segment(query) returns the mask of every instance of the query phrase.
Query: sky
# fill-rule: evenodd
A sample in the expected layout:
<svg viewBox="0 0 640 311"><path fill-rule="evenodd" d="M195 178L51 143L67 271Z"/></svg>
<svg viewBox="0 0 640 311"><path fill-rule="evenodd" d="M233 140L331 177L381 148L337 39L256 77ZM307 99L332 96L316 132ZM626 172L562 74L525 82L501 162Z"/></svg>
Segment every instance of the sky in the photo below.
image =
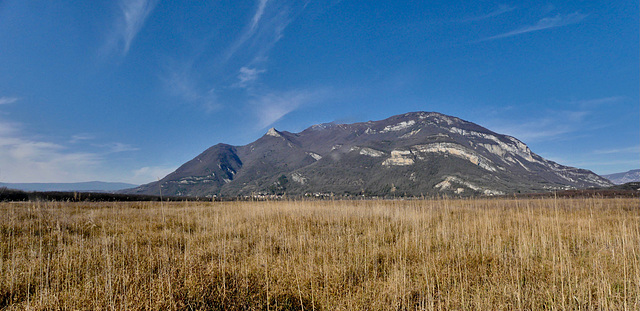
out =
<svg viewBox="0 0 640 311"><path fill-rule="evenodd" d="M97 180L140 184L158 180L217 142L243 146L261 137L270 127L297 133L312 125L327 122L349 123L377 120L412 111L434 111L455 116L524 141L535 153L559 163L605 174L640 168L640 126L639 1L471 1L251 0L199 1L129 0L61 1L0 0L0 182L75 182Z"/></svg>

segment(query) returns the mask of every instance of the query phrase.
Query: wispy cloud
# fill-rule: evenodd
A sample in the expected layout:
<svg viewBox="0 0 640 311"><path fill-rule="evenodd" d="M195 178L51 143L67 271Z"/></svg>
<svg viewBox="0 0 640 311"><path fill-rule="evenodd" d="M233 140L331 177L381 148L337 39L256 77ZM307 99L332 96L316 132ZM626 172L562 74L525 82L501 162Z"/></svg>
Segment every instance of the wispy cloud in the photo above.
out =
<svg viewBox="0 0 640 311"><path fill-rule="evenodd" d="M184 103L192 103L197 104L209 112L220 109L228 98L257 98L256 93L265 94L282 94L287 93L274 91L266 84L260 86L261 90L256 90L256 85L260 75L266 72L269 52L283 38L285 30L305 8L303 2L284 0L255 0L254 10L250 18L242 23L242 30L218 55L214 52L209 55L201 53L181 61L168 60L163 79L171 95L178 97ZM207 63L206 72L198 64Z"/></svg>
<svg viewBox="0 0 640 311"><path fill-rule="evenodd" d="M600 98L584 100L576 100L569 102L572 104L577 105L584 108L591 108L606 105L616 104L626 99L625 97L619 96L612 96L610 97Z"/></svg>
<svg viewBox="0 0 640 311"><path fill-rule="evenodd" d="M247 88L257 80L260 74L261 74L267 71L264 69L251 68L247 67L240 68L237 79L240 81L233 85L234 87Z"/></svg>
<svg viewBox="0 0 640 311"><path fill-rule="evenodd" d="M110 142L112 143L100 144L92 144L93 146L104 149L106 153L118 153L123 152L136 151L140 150L140 149L131 145L118 142Z"/></svg>
<svg viewBox="0 0 640 311"><path fill-rule="evenodd" d="M549 114L545 117L530 121L509 124L504 122L491 126L491 129L497 132L510 135L528 143L534 142L551 140L563 138L568 133L574 132L580 128L582 122L588 113L583 111L556 111Z"/></svg>
<svg viewBox="0 0 640 311"><path fill-rule="evenodd" d="M251 50L254 50L254 58L261 58L283 37L283 33L286 28L293 20L287 7L275 0L257 0L257 8L251 20L245 27L245 29L239 37L229 46L223 56L222 62L228 62L244 45L249 45Z"/></svg>
<svg viewBox="0 0 640 311"><path fill-rule="evenodd" d="M201 108L204 108L207 112L211 112L221 108L216 93L215 88L204 88L194 79L189 66L180 66L180 68L176 68L174 67L166 69L167 73L164 78L164 83L170 94L179 98L184 102L190 104L194 104Z"/></svg>
<svg viewBox="0 0 640 311"><path fill-rule="evenodd" d="M100 149L92 152L80 151L65 145L42 140L20 137L19 132L14 130L12 135L0 134L0 180L14 182L72 182L92 180L121 180L130 176L123 174L113 167L108 167L108 159L116 153L138 150L138 148L122 143L112 143L101 145L89 145Z"/></svg>
<svg viewBox="0 0 640 311"><path fill-rule="evenodd" d="M319 102L326 97L326 92L318 90L314 91L306 90L296 90L285 92L272 92L265 94L255 96L251 102L251 106L258 120L257 126L261 129L269 126L276 122L286 115L301 107Z"/></svg>
<svg viewBox="0 0 640 311"><path fill-rule="evenodd" d="M596 154L627 154L631 153L640 154L640 145L636 145L636 146L625 148L614 149L602 150L597 150L592 153Z"/></svg>
<svg viewBox="0 0 640 311"><path fill-rule="evenodd" d="M107 143L91 143L87 145L100 149L100 153L105 155L108 154L126 152L132 151L136 151L140 150L140 149L129 144L118 142L111 142ZM81 134L77 134L72 136L68 143L71 144L75 144L86 143L97 139L94 135L83 133Z"/></svg>
<svg viewBox="0 0 640 311"><path fill-rule="evenodd" d="M589 159L582 161L568 162L564 162L565 163L569 163L571 166L583 168L587 167L598 174L609 174L622 172L638 168L638 160L634 159L624 160L626 159L618 160L606 160ZM557 162L562 164L563 162Z"/></svg>
<svg viewBox="0 0 640 311"><path fill-rule="evenodd" d="M566 15L559 14L553 17L547 17L540 20L535 24L526 26L501 34L493 36L480 40L481 41L487 41L505 38L524 34L537 31L565 26L578 23L585 19L589 15L582 14L577 12Z"/></svg>
<svg viewBox="0 0 640 311"><path fill-rule="evenodd" d="M46 139L25 136L24 131L25 126L19 123L0 119L0 181L19 182L72 182L92 180L108 180L122 179L122 175L118 175L117 169L106 165L115 152L138 150L132 146L117 142L98 146L94 144L83 145L82 142L95 139L87 134L74 135L65 143L52 142Z"/></svg>
<svg viewBox="0 0 640 311"><path fill-rule="evenodd" d="M7 136L12 134L12 133L16 131L16 130L15 126L10 123L1 121L0 119L0 138L1 140L3 136Z"/></svg>
<svg viewBox="0 0 640 311"><path fill-rule="evenodd" d="M587 107L577 104L578 102L597 101L598 99L591 100L558 102L558 106L565 106L564 109L556 109L541 111L532 111L531 116L513 122L505 121L510 119L504 116L499 117L499 121L494 121L488 120L486 123L491 129L499 133L510 135L528 143L548 141L573 139L578 135L585 135L585 128L595 130L604 125L598 123L594 123L594 110Z"/></svg>
<svg viewBox="0 0 640 311"><path fill-rule="evenodd" d="M252 21L249 30L250 32L254 32L264 13L265 8L267 3L270 0L258 0L258 6L256 11L252 19Z"/></svg>
<svg viewBox="0 0 640 311"><path fill-rule="evenodd" d="M250 22L246 27L242 34L230 45L224 54L223 58L223 62L227 62L230 58L231 59L241 46L245 44L256 32L261 19L264 13L268 0L257 0L257 8Z"/></svg>
<svg viewBox="0 0 640 311"><path fill-rule="evenodd" d="M81 142L95 139L95 136L94 136L90 134L82 133L83 134L79 134L73 135L69 141L69 143L73 144Z"/></svg>
<svg viewBox="0 0 640 311"><path fill-rule="evenodd" d="M241 54L245 57L249 57L247 65L241 67L237 72L237 82L231 86L246 90L245 94L249 99L249 109L253 110L257 121L257 128L266 128L281 119L288 114L300 108L317 102L326 96L323 90L300 89L285 91L278 91L270 89L267 85L261 85L260 89L256 89L255 84L261 74L267 71L263 66L257 66L256 63L262 63L266 60L271 49L283 38L285 29L290 25L305 8L307 4L277 0L256 0L257 7L252 19L247 25L244 32L233 43L225 53L224 63L234 57L242 46L244 53L250 51L249 55Z"/></svg>
<svg viewBox="0 0 640 311"><path fill-rule="evenodd" d="M628 170L638 168L638 161L637 157L640 152L618 153L601 153L591 152L577 153L573 151L562 151L554 148L551 152L543 152L539 153L542 157L561 164L570 166L589 169L598 174L607 174L627 171ZM562 154L558 154L557 152L562 152ZM640 151L640 146L637 147Z"/></svg>
<svg viewBox="0 0 640 311"><path fill-rule="evenodd" d="M95 169L103 160L101 156L95 153L77 152L68 151L63 145L50 142L22 138L16 135L18 130L10 130L0 135L0 179L13 182L59 182L86 181L94 178ZM8 136L7 132L13 134Z"/></svg>
<svg viewBox="0 0 640 311"><path fill-rule="evenodd" d="M19 99L16 97L0 97L0 105L9 104L11 104L17 102Z"/></svg>
<svg viewBox="0 0 640 311"><path fill-rule="evenodd" d="M486 14L478 16L466 18L459 20L455 21L460 23L475 22L480 21L492 18L512 11L516 9L515 7L504 5L500 5L499 7L492 11Z"/></svg>
<svg viewBox="0 0 640 311"><path fill-rule="evenodd" d="M536 142L552 140L562 140L575 138L576 135L585 135L585 129L593 131L611 126L598 117L596 111L600 111L604 105L611 105L620 103L624 101L626 97L616 96L598 98L566 100L554 100L553 103L562 108L552 109L541 111L531 107L521 109L530 109L531 113L529 117L513 122L508 122L509 117L501 115L506 112L510 114L513 113L513 107L508 107L500 111L496 110L491 113L499 117L500 121L494 122L488 119L486 122L493 131L510 135L527 142Z"/></svg>
<svg viewBox="0 0 640 311"><path fill-rule="evenodd" d="M177 167L161 166L148 166L137 169L132 172L133 177L128 181L135 184L143 184L159 180L177 169Z"/></svg>
<svg viewBox="0 0 640 311"><path fill-rule="evenodd" d="M573 131L571 127L567 125L552 124L549 118L538 122L529 122L516 125L511 125L497 126L493 127L496 132L507 134L517 138L528 143L539 141L555 139L556 138Z"/></svg>
<svg viewBox="0 0 640 311"><path fill-rule="evenodd" d="M118 51L124 55L128 53L135 38L143 26L146 20L157 4L158 0L119 0L119 6L118 17L114 24L111 34L106 43L105 48L106 52L110 53L114 51Z"/></svg>

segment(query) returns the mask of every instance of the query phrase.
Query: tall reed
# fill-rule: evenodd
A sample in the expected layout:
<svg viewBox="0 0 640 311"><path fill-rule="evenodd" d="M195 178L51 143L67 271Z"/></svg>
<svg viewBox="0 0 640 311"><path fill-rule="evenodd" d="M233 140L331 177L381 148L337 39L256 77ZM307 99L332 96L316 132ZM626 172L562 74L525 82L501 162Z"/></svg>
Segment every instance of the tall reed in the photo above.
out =
<svg viewBox="0 0 640 311"><path fill-rule="evenodd" d="M276 202L178 203L75 203L0 203L0 309L17 310L65 309L274 310L418 310L605 309L640 310L640 211L637 199L499 199L380 201L298 201Z"/></svg>

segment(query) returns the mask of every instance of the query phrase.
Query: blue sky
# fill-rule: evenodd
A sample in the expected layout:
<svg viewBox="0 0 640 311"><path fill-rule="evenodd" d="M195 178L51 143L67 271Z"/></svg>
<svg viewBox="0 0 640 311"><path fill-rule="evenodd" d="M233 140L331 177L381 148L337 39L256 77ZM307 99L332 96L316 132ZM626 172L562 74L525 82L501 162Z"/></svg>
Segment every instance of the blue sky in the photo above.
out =
<svg viewBox="0 0 640 311"><path fill-rule="evenodd" d="M270 126L296 133L313 124L333 121L346 123L375 120L410 111L435 111L456 116L523 140L535 152L554 161L606 174L640 167L640 137L639 9L637 1L384 1L289 1L285 0L183 1L144 0L70 1L0 0L0 182L70 182L94 180L145 183L160 178L217 142L244 145L262 136Z"/></svg>

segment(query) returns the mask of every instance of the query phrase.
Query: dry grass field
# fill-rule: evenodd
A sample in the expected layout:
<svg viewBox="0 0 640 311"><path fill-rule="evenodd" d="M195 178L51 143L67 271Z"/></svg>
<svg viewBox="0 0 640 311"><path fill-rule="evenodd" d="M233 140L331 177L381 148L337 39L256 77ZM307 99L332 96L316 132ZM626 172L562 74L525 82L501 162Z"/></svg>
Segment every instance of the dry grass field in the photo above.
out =
<svg viewBox="0 0 640 311"><path fill-rule="evenodd" d="M433 310L640 310L640 212L638 199L538 199L413 200L405 201L324 201L193 203L60 203L51 202L0 203L0 309L15 310L71 309L152 310Z"/></svg>

